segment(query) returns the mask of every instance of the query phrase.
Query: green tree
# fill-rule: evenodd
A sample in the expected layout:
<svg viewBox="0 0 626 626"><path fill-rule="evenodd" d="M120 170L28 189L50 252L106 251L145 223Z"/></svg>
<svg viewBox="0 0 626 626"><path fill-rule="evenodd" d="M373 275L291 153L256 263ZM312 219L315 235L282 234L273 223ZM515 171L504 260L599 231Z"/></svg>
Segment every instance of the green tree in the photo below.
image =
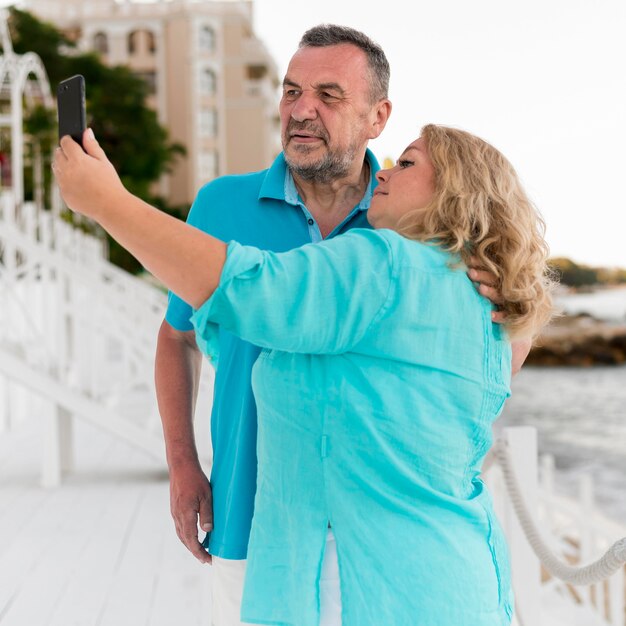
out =
<svg viewBox="0 0 626 626"><path fill-rule="evenodd" d="M159 124L156 112L146 105L148 90L146 83L128 68L121 66L107 67L95 53L79 53L73 41L51 24L40 21L30 13L11 7L10 12L10 27L15 51L21 55L29 51L39 54L47 71L53 93L60 81L72 75L81 74L85 77L86 87L87 122L94 130L99 142L113 163L126 187L133 193L163 210L178 217L186 216L187 207L169 207L165 199L152 194L150 189L163 173L170 171L176 159L186 153L183 145L169 141L167 131ZM40 141L44 154L50 154L56 139L56 114L35 108L25 119L25 131ZM139 263L113 240L109 238L110 261L134 273L140 269ZM32 193L32 183L27 179L27 192ZM48 177L50 168L45 168Z"/></svg>
<svg viewBox="0 0 626 626"><path fill-rule="evenodd" d="M598 283L598 273L595 269L582 265L580 265L566 258L553 258L548 262L557 275L559 282L567 286L578 287L593 285Z"/></svg>

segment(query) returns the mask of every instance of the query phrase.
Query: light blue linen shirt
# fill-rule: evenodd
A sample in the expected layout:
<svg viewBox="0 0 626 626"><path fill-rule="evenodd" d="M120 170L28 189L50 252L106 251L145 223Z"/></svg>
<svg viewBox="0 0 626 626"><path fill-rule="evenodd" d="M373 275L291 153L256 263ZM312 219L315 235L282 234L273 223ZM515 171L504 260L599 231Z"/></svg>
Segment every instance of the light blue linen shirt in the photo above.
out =
<svg viewBox="0 0 626 626"><path fill-rule="evenodd" d="M491 305L479 296L457 260L435 246L411 241L392 231L355 230L334 239L279 254L231 243L218 290L192 317L200 347L207 355L214 353L217 325L263 348L253 370L253 387L258 410L258 480L242 611L243 622L298 626L316 626L319 622L319 578L327 527L330 522L336 539L341 585L343 626L501 626L511 623L510 575L506 545L489 496L478 474L491 441L491 427L510 391L511 347L501 328L491 322Z"/></svg>
<svg viewBox="0 0 626 626"><path fill-rule="evenodd" d="M257 346L223 329L216 341L219 346L220 362L215 375L214 398L211 416L211 440L213 448L213 463L210 477L213 497L214 530L205 537L203 544L212 555L227 559L245 559L253 514L257 468L256 447L257 425L256 407L251 387L251 371L260 351ZM268 170L248 174L224 176L214 180L201 188L189 214L189 224L224 241L234 240L258 248L280 252L321 240L319 226L299 196L292 176L281 153ZM366 158L370 172L370 182L361 200L328 237L333 237L354 228L368 228L366 214L376 182L375 174L379 167L374 155L367 149ZM165 320L178 331L191 331L192 308L171 292Z"/></svg>

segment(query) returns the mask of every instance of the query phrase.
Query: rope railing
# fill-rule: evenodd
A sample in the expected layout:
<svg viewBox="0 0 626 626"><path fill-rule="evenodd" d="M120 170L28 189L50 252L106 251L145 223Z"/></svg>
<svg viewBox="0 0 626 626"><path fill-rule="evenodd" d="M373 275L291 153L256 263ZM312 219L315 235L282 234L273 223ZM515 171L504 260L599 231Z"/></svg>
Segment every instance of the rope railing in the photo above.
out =
<svg viewBox="0 0 626 626"><path fill-rule="evenodd" d="M508 444L505 440L498 440L491 450L502 471L504 481L508 491L511 503L526 537L535 554L548 572L555 577L567 583L583 586L596 584L608 578L626 564L626 537L619 540L612 545L601 558L586 566L577 567L564 563L555 555L542 538L540 533L527 507L514 469Z"/></svg>

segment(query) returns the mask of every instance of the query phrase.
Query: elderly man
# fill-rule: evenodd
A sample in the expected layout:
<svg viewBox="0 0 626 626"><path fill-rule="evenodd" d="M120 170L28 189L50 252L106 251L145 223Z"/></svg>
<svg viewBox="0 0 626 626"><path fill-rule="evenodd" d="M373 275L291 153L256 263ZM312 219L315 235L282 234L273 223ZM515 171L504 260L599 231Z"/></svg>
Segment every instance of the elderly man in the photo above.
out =
<svg viewBox="0 0 626 626"><path fill-rule="evenodd" d="M373 154L366 149L369 140L380 136L392 109L388 99L389 65L382 49L362 33L339 26L318 26L305 33L285 75L280 109L283 151L268 170L242 176L227 176L213 181L200 189L187 222L223 240L233 240L271 250L282 251L344 233L350 229L367 227L366 215L379 166ZM179 538L200 561L214 563L213 622L216 626L239 624L239 607L256 485L256 409L250 383L252 366L261 350L223 331L220 335L220 351L211 424L214 458L210 484L201 469L194 441L192 419L201 362L190 321L191 308L172 294L159 336L156 363L157 391L166 444L171 486L171 508ZM198 523L208 534L203 547L198 538Z"/></svg>
<svg viewBox="0 0 626 626"><path fill-rule="evenodd" d="M356 227L367 227L366 214L375 184L374 174L380 168L367 143L381 134L392 110L388 99L389 65L382 49L362 33L349 28L323 24L306 31L287 69L280 106L283 151L268 170L240 176L227 176L212 181L200 190L189 214L188 222L224 241L232 240L270 250L282 251L338 235ZM251 369L261 350L221 330L211 427L214 457L210 483L201 469L194 440L193 415L201 361L190 322L191 308L173 294L159 336L156 363L156 384L170 470L171 509L179 538L201 562L213 562L213 625L220 626L240 625L239 612L256 485L256 409L251 387ZM322 598L323 611L340 613L340 602ZM209 534L201 545L198 535L198 525ZM493 297L488 286L483 289L486 296Z"/></svg>

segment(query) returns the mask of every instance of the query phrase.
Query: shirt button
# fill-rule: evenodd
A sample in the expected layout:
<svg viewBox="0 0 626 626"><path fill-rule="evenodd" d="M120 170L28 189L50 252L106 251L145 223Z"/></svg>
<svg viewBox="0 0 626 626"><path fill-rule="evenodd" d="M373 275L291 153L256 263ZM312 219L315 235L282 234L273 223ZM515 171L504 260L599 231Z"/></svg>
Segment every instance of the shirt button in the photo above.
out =
<svg viewBox="0 0 626 626"><path fill-rule="evenodd" d="M308 219L308 224L312 226L313 224L314 226L314 220L311 218Z"/></svg>

